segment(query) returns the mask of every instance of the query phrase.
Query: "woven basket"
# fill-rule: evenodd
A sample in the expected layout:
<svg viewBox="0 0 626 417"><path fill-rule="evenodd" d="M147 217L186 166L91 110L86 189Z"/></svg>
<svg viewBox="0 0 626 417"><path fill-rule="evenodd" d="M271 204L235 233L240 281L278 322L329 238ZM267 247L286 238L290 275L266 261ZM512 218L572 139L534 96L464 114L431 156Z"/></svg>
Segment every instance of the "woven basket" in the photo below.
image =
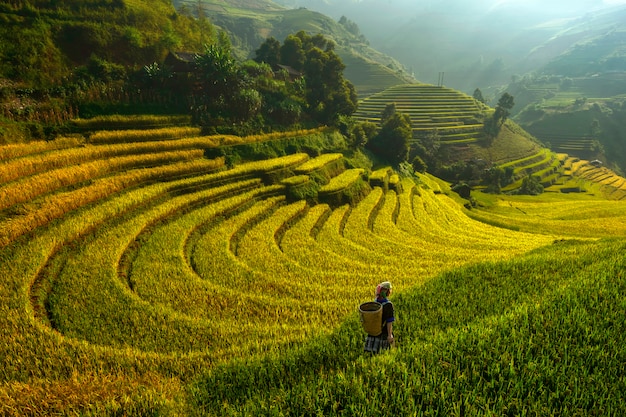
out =
<svg viewBox="0 0 626 417"><path fill-rule="evenodd" d="M374 301L364 303L359 306L359 310L361 322L364 329L369 335L374 336L379 336L382 332L382 304Z"/></svg>

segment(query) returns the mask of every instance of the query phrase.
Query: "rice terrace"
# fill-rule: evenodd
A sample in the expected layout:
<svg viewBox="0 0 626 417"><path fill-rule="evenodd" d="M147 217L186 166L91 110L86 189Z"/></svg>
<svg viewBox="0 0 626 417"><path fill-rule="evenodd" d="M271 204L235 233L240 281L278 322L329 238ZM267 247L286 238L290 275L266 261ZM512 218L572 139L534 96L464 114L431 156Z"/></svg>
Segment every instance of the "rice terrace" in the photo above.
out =
<svg viewBox="0 0 626 417"><path fill-rule="evenodd" d="M11 0L0 5L0 417L79 416L351 416L626 416L626 87L625 0L547 2L449 0L445 2L310 0L27 0ZM366 333L359 308L368 302L381 309L372 327L382 336Z"/></svg>
<svg viewBox="0 0 626 417"><path fill-rule="evenodd" d="M486 196L482 208L466 210L444 182L425 174L399 175L389 168L368 170L351 166L341 153L321 152L316 156L301 152L226 166L224 157L206 158L207 150L227 146L257 146L283 141L314 143L320 151L342 139L334 131L321 129L255 137L201 136L193 128L102 129L124 123L104 119L86 143L71 137L47 143L2 146L1 292L2 376L0 410L2 415L363 415L382 399L388 409L374 415L412 415L543 414L604 415L624 412L624 271L626 212L623 201L598 193L546 193L541 196ZM398 348L373 359L362 354L362 332L355 310L382 278L394 280Z"/></svg>

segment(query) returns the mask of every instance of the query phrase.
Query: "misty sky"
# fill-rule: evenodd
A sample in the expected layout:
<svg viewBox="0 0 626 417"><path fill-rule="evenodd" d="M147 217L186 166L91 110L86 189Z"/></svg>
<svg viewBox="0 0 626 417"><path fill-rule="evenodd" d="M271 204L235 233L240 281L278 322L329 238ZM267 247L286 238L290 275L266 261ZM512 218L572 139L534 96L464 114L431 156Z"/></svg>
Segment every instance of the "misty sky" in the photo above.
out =
<svg viewBox="0 0 626 417"><path fill-rule="evenodd" d="M497 4L502 4L506 3L520 5L531 5L552 8L561 8L566 10L572 7L580 8L581 7L590 7L606 5L626 4L626 0L552 0L548 1L544 0L467 0L463 1L453 0L423 0L419 2L412 0L387 0L383 2L390 4L402 5L405 7L412 8L427 5L435 5L443 3L456 3L473 4L478 6L487 7ZM356 3L367 3L373 0L352 0ZM325 3L335 4L339 3L339 0L326 0Z"/></svg>
<svg viewBox="0 0 626 417"><path fill-rule="evenodd" d="M279 3L294 7L303 6L320 11L334 18L339 18L342 14L355 21L361 26L361 30L367 35L371 26L391 24L387 29L391 29L412 19L421 16L427 16L431 13L435 13L439 16L467 17L467 21L474 21L481 16L505 14L509 17L526 18L529 24L536 24L540 22L563 18L577 18L599 9L614 6L626 6L626 0L418 0L274 0Z"/></svg>
<svg viewBox="0 0 626 417"><path fill-rule="evenodd" d="M434 83L443 70L446 74L446 85L471 93L477 85L505 83L509 81L512 74L524 74L542 67L556 56L566 51L577 38L575 34L589 32L579 30L579 25L603 18L608 7L626 8L626 0L273 0L291 7L302 6L319 11L335 19L345 16L356 23L374 48L398 60L421 82ZM568 37L549 43L559 35L568 33ZM613 15L613 9L608 14Z"/></svg>
<svg viewBox="0 0 626 417"><path fill-rule="evenodd" d="M551 14L561 14L568 15L571 13L580 13L580 11L592 10L607 6L622 5L626 5L626 0L423 0L419 1L411 0L352 0L352 3L373 4L380 5L384 4L391 8L396 9L412 10L437 9L441 10L443 6L449 6L451 12L462 10L484 10L491 11L498 8L519 9L525 11L548 12ZM351 3L345 0L320 0L328 4L331 4L337 7Z"/></svg>
<svg viewBox="0 0 626 417"><path fill-rule="evenodd" d="M474 0L480 2L486 2L493 5L490 7L507 6L513 8L541 10L545 10L547 9L553 12L558 12L560 11L567 14L569 12L587 9L591 10L597 8L604 6L611 5L626 4L626 0L551 0L549 1L543 0Z"/></svg>
<svg viewBox="0 0 626 417"><path fill-rule="evenodd" d="M512 8L520 8L531 9L539 11L544 10L550 10L555 12L560 11L567 13L571 11L583 10L587 9L589 10L604 7L609 4L626 3L626 0L548 0L550 1L542 0L476 0L474 1L485 2L499 6L508 6Z"/></svg>

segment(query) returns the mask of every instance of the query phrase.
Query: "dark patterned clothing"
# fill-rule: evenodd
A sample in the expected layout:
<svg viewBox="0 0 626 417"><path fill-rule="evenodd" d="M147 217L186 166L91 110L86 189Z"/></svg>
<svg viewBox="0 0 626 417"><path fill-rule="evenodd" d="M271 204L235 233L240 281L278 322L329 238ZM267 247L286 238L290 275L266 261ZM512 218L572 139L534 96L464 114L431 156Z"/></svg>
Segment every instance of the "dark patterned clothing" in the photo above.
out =
<svg viewBox="0 0 626 417"><path fill-rule="evenodd" d="M378 336L373 336L367 335L365 342L364 351L369 352L374 354L379 352L390 348L390 345L387 339L387 336L382 337L382 335Z"/></svg>
<svg viewBox="0 0 626 417"><path fill-rule="evenodd" d="M395 318L393 304L385 298L377 298L376 301L383 305L382 324L382 333L378 336L367 335L365 342L364 351L369 352L374 354L390 348L391 346L387 339L388 339L388 330L387 323L395 322Z"/></svg>

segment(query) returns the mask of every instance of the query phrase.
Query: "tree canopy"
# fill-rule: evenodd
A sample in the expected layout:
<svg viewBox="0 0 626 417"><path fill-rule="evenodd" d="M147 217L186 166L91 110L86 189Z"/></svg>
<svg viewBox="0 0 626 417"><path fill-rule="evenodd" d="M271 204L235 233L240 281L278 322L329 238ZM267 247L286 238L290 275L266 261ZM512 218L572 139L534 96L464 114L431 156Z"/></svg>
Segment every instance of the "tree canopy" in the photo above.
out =
<svg viewBox="0 0 626 417"><path fill-rule="evenodd" d="M408 115L398 112L394 112L385 119L378 134L368 141L367 146L370 150L393 164L399 164L407 160L409 152L409 142L412 137L412 127L410 118Z"/></svg>
<svg viewBox="0 0 626 417"><path fill-rule="evenodd" d="M502 126L510 114L510 110L514 107L514 97L505 91L500 98L493 114L491 118L487 119L484 124L484 128L485 136L488 142L492 142L499 133Z"/></svg>
<svg viewBox="0 0 626 417"><path fill-rule="evenodd" d="M288 67L301 73L304 87L303 94L309 115L320 123L335 124L341 115L350 115L356 110L358 98L354 86L342 76L345 66L334 50L335 44L320 34L311 36L301 31L295 34L287 36L282 45L275 38L269 38L256 50L255 61L264 62L275 66L280 65Z"/></svg>
<svg viewBox="0 0 626 417"><path fill-rule="evenodd" d="M474 91L473 96L474 99L482 103L486 103L486 101L483 95L481 90L478 88L477 87Z"/></svg>
<svg viewBox="0 0 626 417"><path fill-rule="evenodd" d="M496 106L494 117L499 123L501 125L507 119L510 114L510 110L514 107L514 97L505 91L500 98Z"/></svg>

